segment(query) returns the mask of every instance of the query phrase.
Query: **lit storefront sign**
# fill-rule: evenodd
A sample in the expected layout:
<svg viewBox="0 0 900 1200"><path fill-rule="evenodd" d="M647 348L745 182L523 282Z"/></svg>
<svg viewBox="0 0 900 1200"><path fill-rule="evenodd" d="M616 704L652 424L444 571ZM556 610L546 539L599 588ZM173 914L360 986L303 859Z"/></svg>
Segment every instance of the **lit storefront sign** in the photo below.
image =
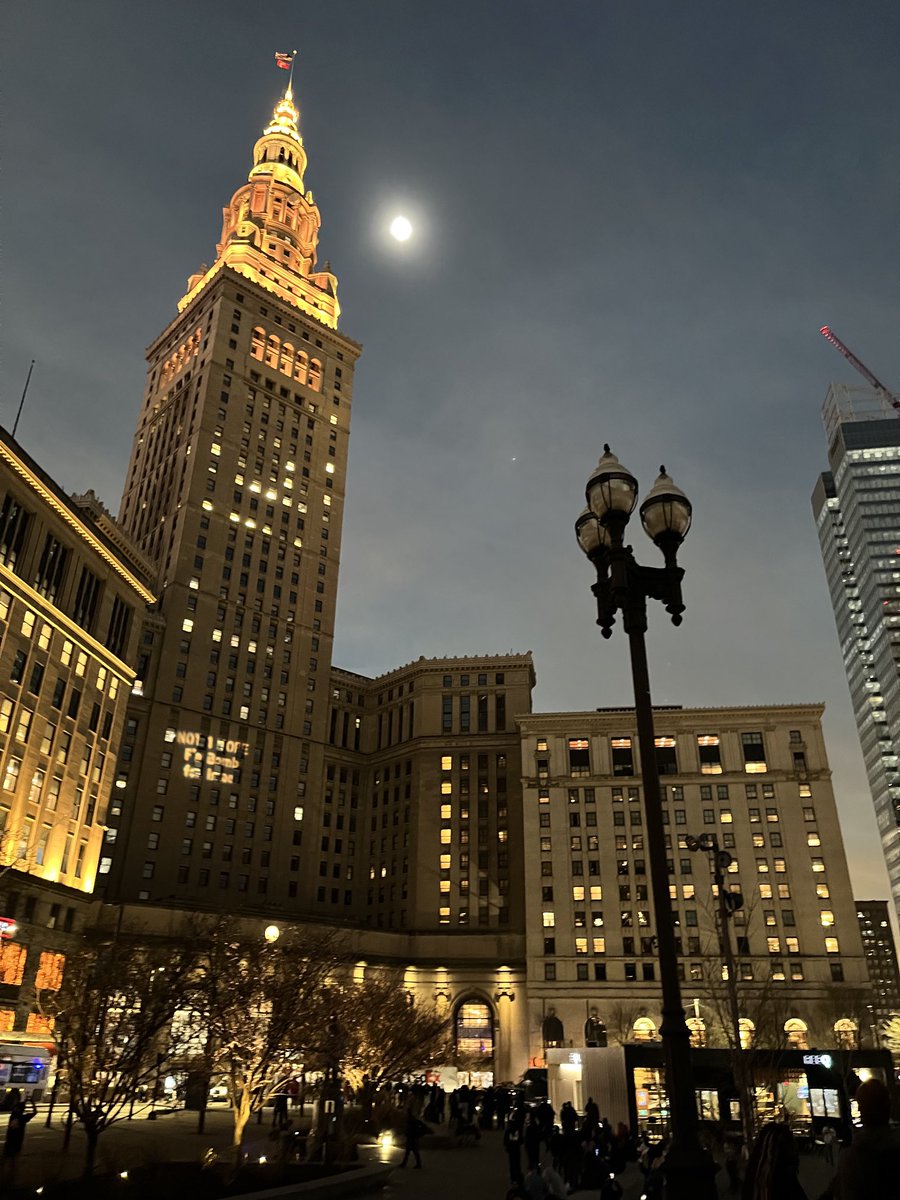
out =
<svg viewBox="0 0 900 1200"><path fill-rule="evenodd" d="M212 737L193 731L178 730L175 737L175 743L183 747L183 776L189 779L232 784L243 760L249 749L248 743Z"/></svg>
<svg viewBox="0 0 900 1200"><path fill-rule="evenodd" d="M832 1056L828 1054L804 1054L802 1060L804 1065L817 1065L829 1069L832 1067L833 1061Z"/></svg>

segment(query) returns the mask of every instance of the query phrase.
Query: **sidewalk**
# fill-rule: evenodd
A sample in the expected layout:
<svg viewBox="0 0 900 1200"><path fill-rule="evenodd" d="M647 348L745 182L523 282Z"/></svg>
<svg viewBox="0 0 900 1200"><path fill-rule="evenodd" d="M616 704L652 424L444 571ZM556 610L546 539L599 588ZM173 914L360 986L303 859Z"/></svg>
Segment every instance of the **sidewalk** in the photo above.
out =
<svg viewBox="0 0 900 1200"><path fill-rule="evenodd" d="M147 1120L148 1106L136 1107L134 1119L116 1124L100 1138L97 1170L121 1170L162 1160L199 1162L211 1148L223 1159L230 1155L232 1121L228 1107L217 1105L208 1109L204 1134L196 1134L197 1114L192 1112L159 1113L155 1120ZM509 1186L507 1162L498 1130L483 1134L479 1144L464 1147L422 1148L423 1170L399 1169L402 1151L396 1148L384 1156L398 1165L383 1196L391 1200L504 1200ZM41 1109L29 1125L15 1183L36 1188L51 1178L74 1178L82 1174L84 1158L84 1135L75 1124L68 1152L62 1152L64 1111L56 1111L51 1129L45 1129L46 1108ZM818 1200L833 1172L817 1155L802 1156L800 1178L809 1200ZM243 1147L252 1160L272 1153L270 1109L259 1126L254 1119L247 1127ZM624 1191L623 1200L640 1200L643 1180L636 1164L631 1164L619 1179ZM723 1169L717 1177L721 1198L730 1197ZM0 1138L5 1134L5 1119L0 1116ZM596 1192L581 1192L586 1200L596 1196ZM447 1126L438 1126L435 1132L444 1133Z"/></svg>

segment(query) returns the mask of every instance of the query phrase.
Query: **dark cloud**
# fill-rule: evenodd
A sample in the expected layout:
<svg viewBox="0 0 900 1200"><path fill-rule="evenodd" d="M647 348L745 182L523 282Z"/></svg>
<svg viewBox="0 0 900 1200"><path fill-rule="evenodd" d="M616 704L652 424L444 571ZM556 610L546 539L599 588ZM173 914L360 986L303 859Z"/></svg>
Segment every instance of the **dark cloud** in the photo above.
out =
<svg viewBox="0 0 900 1200"><path fill-rule="evenodd" d="M829 380L854 378L815 331L826 320L885 376L897 360L895 60L900 9L884 0L849 9L840 1L751 4L500 0L350 0L267 4L264 23L235 1L59 4L35 0L8 18L4 48L3 421L10 425L31 356L39 360L20 433L28 449L68 488L94 487L116 508L143 384L143 349L171 316L187 275L213 256L222 206L245 176L250 150L282 81L272 66L273 49L301 46L297 81L312 187L323 212L322 250L341 278L345 330L367 347L358 370L339 606L338 662L372 674L423 654L533 649L538 669L537 706L557 710L629 701L628 668L622 639L604 644L594 630L589 572L571 536L586 479L606 439L648 487L662 459L695 502L695 525L684 551L688 613L679 631L655 614L650 644L656 699L695 705L825 699L828 741L857 889L885 895L884 877L807 497L826 456L819 411ZM417 222L417 238L401 250L382 237L387 218L402 208Z"/></svg>

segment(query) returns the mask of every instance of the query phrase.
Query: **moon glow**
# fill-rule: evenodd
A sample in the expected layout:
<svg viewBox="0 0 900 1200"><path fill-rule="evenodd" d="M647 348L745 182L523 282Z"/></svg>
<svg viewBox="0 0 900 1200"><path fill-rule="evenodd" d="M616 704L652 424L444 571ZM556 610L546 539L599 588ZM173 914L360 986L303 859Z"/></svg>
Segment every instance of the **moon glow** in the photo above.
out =
<svg viewBox="0 0 900 1200"><path fill-rule="evenodd" d="M389 228L389 232L394 239L400 242L404 242L409 239L412 233L412 226L410 221L405 216L399 215L392 220Z"/></svg>

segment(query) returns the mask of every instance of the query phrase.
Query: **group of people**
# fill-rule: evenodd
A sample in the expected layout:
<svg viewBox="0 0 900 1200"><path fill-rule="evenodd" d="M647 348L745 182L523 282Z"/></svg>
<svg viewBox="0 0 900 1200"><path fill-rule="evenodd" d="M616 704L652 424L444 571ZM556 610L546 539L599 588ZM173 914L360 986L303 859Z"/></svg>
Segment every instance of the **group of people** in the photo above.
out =
<svg viewBox="0 0 900 1200"><path fill-rule="evenodd" d="M614 1130L607 1119L601 1117L598 1105L589 1097L581 1119L569 1101L561 1106L558 1124L554 1110L547 1099L530 1110L520 1101L511 1110L504 1132L503 1142L508 1161L511 1187L506 1200L564 1200L568 1193L580 1189L599 1191L601 1200L610 1200L623 1194L616 1178L624 1169L628 1160L637 1158L637 1149L629 1129L620 1122Z"/></svg>

